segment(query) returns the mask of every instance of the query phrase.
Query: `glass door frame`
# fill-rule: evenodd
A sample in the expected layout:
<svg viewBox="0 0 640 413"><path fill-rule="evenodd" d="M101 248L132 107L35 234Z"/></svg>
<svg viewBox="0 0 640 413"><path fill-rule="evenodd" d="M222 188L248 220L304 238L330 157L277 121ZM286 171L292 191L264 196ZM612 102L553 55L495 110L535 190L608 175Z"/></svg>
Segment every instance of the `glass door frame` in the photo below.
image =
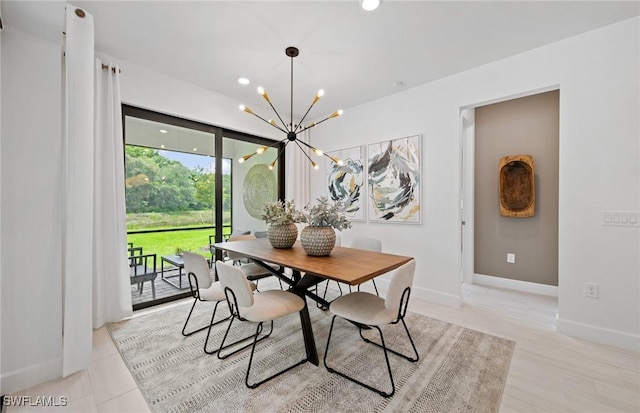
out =
<svg viewBox="0 0 640 413"><path fill-rule="evenodd" d="M214 156L216 160L223 159L223 138L253 143L257 145L268 146L273 145L280 153L284 148L284 142L275 141L271 139L184 118L122 103L122 112L123 145L126 145L126 121L127 116L190 129L212 134L214 138ZM218 227L223 228L223 162L215 161L214 221L210 228L215 229L215 242L223 242L223 237L222 231L217 231ZM186 292L133 305L133 311L189 297L192 293ZM277 164L277 199L285 199L285 164L283 156ZM216 251L215 259L222 259L221 251ZM125 158L123 153L122 162L125 169ZM233 225L233 210L231 210L231 221Z"/></svg>

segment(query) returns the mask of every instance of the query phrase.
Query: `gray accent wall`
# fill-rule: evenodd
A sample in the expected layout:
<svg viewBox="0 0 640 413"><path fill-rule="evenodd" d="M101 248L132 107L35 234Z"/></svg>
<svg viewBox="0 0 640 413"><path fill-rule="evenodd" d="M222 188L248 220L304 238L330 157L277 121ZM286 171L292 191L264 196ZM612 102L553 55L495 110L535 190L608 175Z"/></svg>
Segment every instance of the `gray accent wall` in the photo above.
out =
<svg viewBox="0 0 640 413"><path fill-rule="evenodd" d="M548 92L475 108L475 212L474 225L475 243L474 273L554 286L558 286L558 225L559 139L559 90ZM499 183L498 166L501 156L531 154L534 160L535 180L535 216L526 218L502 217L499 212ZM515 263L507 263L507 254L515 254Z"/></svg>

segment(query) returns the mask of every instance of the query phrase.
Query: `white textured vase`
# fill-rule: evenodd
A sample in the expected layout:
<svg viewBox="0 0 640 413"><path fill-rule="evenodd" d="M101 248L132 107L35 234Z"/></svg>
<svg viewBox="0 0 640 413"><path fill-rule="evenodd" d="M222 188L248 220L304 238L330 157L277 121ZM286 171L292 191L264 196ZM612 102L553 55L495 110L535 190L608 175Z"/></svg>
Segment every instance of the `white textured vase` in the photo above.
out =
<svg viewBox="0 0 640 413"><path fill-rule="evenodd" d="M325 256L329 255L335 246L336 239L335 230L331 227L320 227L306 226L301 233L301 244L304 250L308 255L315 256Z"/></svg>
<svg viewBox="0 0 640 413"><path fill-rule="evenodd" d="M268 227L267 236L273 248L284 249L291 248L295 242L298 235L298 231L297 227L294 223L275 225L272 224Z"/></svg>

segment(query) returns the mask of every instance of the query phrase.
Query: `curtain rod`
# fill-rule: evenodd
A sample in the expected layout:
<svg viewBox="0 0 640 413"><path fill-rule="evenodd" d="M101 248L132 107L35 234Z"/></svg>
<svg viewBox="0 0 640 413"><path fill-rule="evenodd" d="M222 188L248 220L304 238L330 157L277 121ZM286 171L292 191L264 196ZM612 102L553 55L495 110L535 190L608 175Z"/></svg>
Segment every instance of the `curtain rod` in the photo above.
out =
<svg viewBox="0 0 640 413"><path fill-rule="evenodd" d="M103 63L102 64L102 69L107 69L108 71L109 67L109 66ZM113 67L112 70L113 73L115 73L115 67ZM118 69L118 73L121 73L121 69Z"/></svg>

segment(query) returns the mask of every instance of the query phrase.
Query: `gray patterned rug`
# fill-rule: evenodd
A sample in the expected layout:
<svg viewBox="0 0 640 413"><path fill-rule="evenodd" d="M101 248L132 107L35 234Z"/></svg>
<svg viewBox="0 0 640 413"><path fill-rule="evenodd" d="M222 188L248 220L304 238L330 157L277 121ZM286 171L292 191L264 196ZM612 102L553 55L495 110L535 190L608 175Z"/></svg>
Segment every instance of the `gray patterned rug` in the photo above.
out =
<svg viewBox="0 0 640 413"><path fill-rule="evenodd" d="M321 311L311 304L309 308L321 366L306 363L253 390L246 388L244 382L250 349L223 360L203 352L205 331L186 337L181 336L182 325L190 308L190 303L111 325L108 329L147 402L154 412L497 412L510 365L514 342L413 313L408 313L406 319L420 356L419 362L411 363L394 355L389 356L396 386L396 395L387 399L326 371L322 363L331 317L330 313ZM330 363L348 371L375 385L389 388L384 357L381 350L361 340L355 327L337 319L331 343ZM268 374L286 363L292 363L304 357L304 347L298 314L275 321L273 336L257 344L251 380L259 380L261 372ZM389 346L409 354L410 350L400 325L385 328L385 340ZM198 303L193 321L199 325L206 325L214 306ZM248 336L255 330L255 324L234 322L234 332ZM226 328L226 322L214 327L209 345L219 343ZM221 304L224 314L228 314L226 306Z"/></svg>

